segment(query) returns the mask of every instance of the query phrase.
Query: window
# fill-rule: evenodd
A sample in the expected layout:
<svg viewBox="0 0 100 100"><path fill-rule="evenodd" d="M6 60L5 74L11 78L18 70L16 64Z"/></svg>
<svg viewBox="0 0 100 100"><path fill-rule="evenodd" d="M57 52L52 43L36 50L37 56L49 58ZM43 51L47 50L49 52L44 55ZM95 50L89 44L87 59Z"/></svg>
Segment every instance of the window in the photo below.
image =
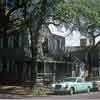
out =
<svg viewBox="0 0 100 100"><path fill-rule="evenodd" d="M44 54L46 54L48 51L48 39L46 39L42 44L42 49Z"/></svg>
<svg viewBox="0 0 100 100"><path fill-rule="evenodd" d="M60 50L62 47L62 40L60 40L60 45L59 43L60 46Z"/></svg>
<svg viewBox="0 0 100 100"><path fill-rule="evenodd" d="M49 39L48 42L49 42L48 45L49 50L52 51L53 49L53 41L52 43L53 39Z"/></svg>
<svg viewBox="0 0 100 100"><path fill-rule="evenodd" d="M8 49L10 46L10 41L11 43L10 37L8 37Z"/></svg>
<svg viewBox="0 0 100 100"><path fill-rule="evenodd" d="M9 67L10 72L15 72L15 67L16 69L15 65L15 62L14 61L10 61L10 69Z"/></svg>
<svg viewBox="0 0 100 100"><path fill-rule="evenodd" d="M28 32L28 39L29 47L31 47L31 36Z"/></svg>
<svg viewBox="0 0 100 100"><path fill-rule="evenodd" d="M18 38L19 38L17 34L15 37L14 35L14 48L18 48Z"/></svg>
<svg viewBox="0 0 100 100"><path fill-rule="evenodd" d="M55 51L57 48L57 40L55 38Z"/></svg>
<svg viewBox="0 0 100 100"><path fill-rule="evenodd" d="M10 68L10 63L8 59L7 61L7 72L9 72Z"/></svg>
<svg viewBox="0 0 100 100"><path fill-rule="evenodd" d="M3 64L1 60L0 61L0 72L2 72L3 68Z"/></svg>
<svg viewBox="0 0 100 100"><path fill-rule="evenodd" d="M3 38L3 48L7 48L8 46L8 37L4 37L6 38Z"/></svg>
<svg viewBox="0 0 100 100"><path fill-rule="evenodd" d="M58 50L60 47L60 42L61 41L57 40Z"/></svg>
<svg viewBox="0 0 100 100"><path fill-rule="evenodd" d="M0 38L0 48L3 48L3 38Z"/></svg>
<svg viewBox="0 0 100 100"><path fill-rule="evenodd" d="M82 79L78 79L77 82L82 82L83 80Z"/></svg>
<svg viewBox="0 0 100 100"><path fill-rule="evenodd" d="M11 36L9 37L8 38L8 48L13 48L14 46L14 38L15 37Z"/></svg>
<svg viewBox="0 0 100 100"><path fill-rule="evenodd" d="M22 35L20 33L18 41L19 47L20 49L22 46Z"/></svg>

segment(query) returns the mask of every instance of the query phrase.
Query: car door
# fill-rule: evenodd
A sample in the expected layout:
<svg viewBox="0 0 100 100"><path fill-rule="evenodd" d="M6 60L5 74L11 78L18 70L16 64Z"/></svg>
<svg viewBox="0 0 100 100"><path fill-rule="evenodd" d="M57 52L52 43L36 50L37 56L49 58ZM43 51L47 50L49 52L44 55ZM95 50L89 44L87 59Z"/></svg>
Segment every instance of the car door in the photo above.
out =
<svg viewBox="0 0 100 100"><path fill-rule="evenodd" d="M80 92L84 91L84 83L82 79L80 78L78 78L77 81L77 91Z"/></svg>

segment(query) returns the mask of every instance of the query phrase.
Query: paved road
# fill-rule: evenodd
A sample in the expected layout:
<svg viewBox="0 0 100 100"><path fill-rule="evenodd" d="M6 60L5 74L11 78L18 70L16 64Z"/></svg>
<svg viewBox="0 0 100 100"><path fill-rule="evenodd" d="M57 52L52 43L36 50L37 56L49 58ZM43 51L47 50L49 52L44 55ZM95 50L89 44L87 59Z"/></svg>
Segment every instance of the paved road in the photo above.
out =
<svg viewBox="0 0 100 100"><path fill-rule="evenodd" d="M89 93L81 93L73 95L62 95L58 96L60 95L56 96L52 96L38 97L31 97L33 96L29 97L21 96L16 95L12 94L14 95L10 94L0 94L0 99L25 99L29 100L27 99L40 100L55 100L53 99L60 100L64 100L69 99L67 100L72 99L84 99L82 100L87 99L96 99L100 100L100 92L93 92Z"/></svg>
<svg viewBox="0 0 100 100"><path fill-rule="evenodd" d="M62 100L69 99L67 100L72 99L77 99L75 100L80 99L84 99L82 100L87 99L99 99L100 100L100 92L93 92L89 93L82 93L71 95L65 95L57 96L53 96L49 97L51 96L45 97L31 97L36 100L36 99L41 100L54 100L54 99L58 100Z"/></svg>
<svg viewBox="0 0 100 100"><path fill-rule="evenodd" d="M0 93L0 99L23 99L24 97L23 96L19 96L14 94L10 94L6 93L8 94L2 93Z"/></svg>

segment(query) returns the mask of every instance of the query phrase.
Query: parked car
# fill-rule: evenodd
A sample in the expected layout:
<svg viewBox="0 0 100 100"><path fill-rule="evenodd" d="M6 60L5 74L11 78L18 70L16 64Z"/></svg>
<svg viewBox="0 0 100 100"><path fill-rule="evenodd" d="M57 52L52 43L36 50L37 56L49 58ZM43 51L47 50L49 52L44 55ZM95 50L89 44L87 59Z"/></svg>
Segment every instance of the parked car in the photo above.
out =
<svg viewBox="0 0 100 100"><path fill-rule="evenodd" d="M67 77L69 78L65 78L59 82L54 83L50 85L49 84L49 89L54 92L57 93L64 93L62 92L67 93L65 92L72 94L79 92L81 92L85 91L90 92L90 91L93 87L92 82L86 81L84 80L80 77Z"/></svg>
<svg viewBox="0 0 100 100"><path fill-rule="evenodd" d="M100 77L91 77L86 81L91 81L93 85L92 91L93 90L95 90L100 91Z"/></svg>

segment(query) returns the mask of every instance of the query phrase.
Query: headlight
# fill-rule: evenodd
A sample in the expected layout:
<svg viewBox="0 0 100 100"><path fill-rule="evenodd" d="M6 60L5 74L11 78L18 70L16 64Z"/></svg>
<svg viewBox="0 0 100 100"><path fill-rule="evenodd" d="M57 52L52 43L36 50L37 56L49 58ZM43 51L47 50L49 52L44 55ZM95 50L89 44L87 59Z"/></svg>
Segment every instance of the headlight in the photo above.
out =
<svg viewBox="0 0 100 100"><path fill-rule="evenodd" d="M55 84L52 84L53 89L55 86Z"/></svg>
<svg viewBox="0 0 100 100"><path fill-rule="evenodd" d="M50 89L55 87L55 85L53 84L51 84L47 87Z"/></svg>

